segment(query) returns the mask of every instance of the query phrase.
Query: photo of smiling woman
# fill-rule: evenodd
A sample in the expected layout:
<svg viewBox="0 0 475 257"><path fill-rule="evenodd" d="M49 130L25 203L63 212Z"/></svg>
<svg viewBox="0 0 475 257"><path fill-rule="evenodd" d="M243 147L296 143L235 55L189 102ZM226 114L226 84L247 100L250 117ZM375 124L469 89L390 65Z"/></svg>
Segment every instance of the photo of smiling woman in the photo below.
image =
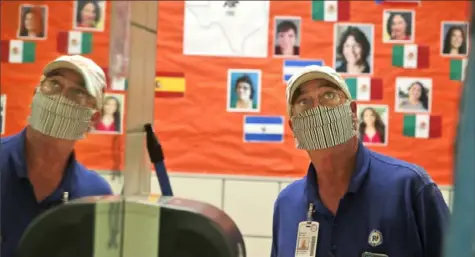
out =
<svg viewBox="0 0 475 257"><path fill-rule="evenodd" d="M93 131L97 133L112 134L122 134L122 124L124 109L124 96L120 94L106 94L104 100L101 112L100 113L101 117L100 118L95 125L95 131Z"/></svg>
<svg viewBox="0 0 475 257"><path fill-rule="evenodd" d="M414 41L414 21L415 15L414 11L396 10L385 10L383 14L383 41L391 43L409 43Z"/></svg>
<svg viewBox="0 0 475 257"><path fill-rule="evenodd" d="M357 106L358 110L358 117L360 122L359 127L359 133L360 139L363 143L368 144L376 144L385 145L387 142L387 134L388 112L388 105L359 105Z"/></svg>
<svg viewBox="0 0 475 257"><path fill-rule="evenodd" d="M18 34L18 38L25 39L46 39L47 31L47 6L20 5L19 24Z"/></svg>
<svg viewBox="0 0 475 257"><path fill-rule="evenodd" d="M428 78L396 78L396 112L417 113L426 113L430 112L431 106L432 79Z"/></svg>
<svg viewBox="0 0 475 257"><path fill-rule="evenodd" d="M74 7L73 28L78 30L91 31L104 31L104 24L106 3L105 1L91 0L78 0L74 2Z"/></svg>
<svg viewBox="0 0 475 257"><path fill-rule="evenodd" d="M466 56L468 52L468 43L469 39L468 30L469 25L465 22L443 22L441 29L441 45L442 55L447 56Z"/></svg>
<svg viewBox="0 0 475 257"><path fill-rule="evenodd" d="M334 66L337 72L344 74L349 74L353 75L362 74L372 74L373 56L374 51L372 48L374 36L373 35L373 25L361 24L335 24L334 30L336 46L335 47L335 51Z"/></svg>
<svg viewBox="0 0 475 257"><path fill-rule="evenodd" d="M228 70L228 83L227 112L258 112L260 108L259 106L260 102L260 86L261 72L258 70Z"/></svg>

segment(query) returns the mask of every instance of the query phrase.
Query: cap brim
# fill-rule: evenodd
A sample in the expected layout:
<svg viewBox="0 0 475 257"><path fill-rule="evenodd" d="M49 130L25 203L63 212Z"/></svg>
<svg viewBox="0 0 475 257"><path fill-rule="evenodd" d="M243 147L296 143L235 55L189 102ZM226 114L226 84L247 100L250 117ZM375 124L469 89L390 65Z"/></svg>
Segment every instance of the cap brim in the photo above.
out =
<svg viewBox="0 0 475 257"><path fill-rule="evenodd" d="M59 69L68 69L73 70L77 72L85 79L86 76L80 67L70 62L66 61L54 61L50 63L44 68L43 75L47 75L53 71Z"/></svg>
<svg viewBox="0 0 475 257"><path fill-rule="evenodd" d="M300 76L290 85L290 89L288 103L290 105L293 98L293 96L296 90L303 84L309 81L317 79L322 79L327 81L331 83L340 88L342 88L340 84L335 78L328 74L324 72L316 71L310 71L305 73Z"/></svg>

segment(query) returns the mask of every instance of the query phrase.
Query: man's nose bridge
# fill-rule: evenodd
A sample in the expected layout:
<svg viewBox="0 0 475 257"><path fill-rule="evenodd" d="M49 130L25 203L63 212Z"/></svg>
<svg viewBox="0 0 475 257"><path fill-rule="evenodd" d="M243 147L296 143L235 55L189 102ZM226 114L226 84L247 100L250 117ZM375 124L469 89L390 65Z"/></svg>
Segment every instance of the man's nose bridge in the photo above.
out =
<svg viewBox="0 0 475 257"><path fill-rule="evenodd" d="M319 105L319 101L317 96L316 98L312 98L312 108L317 107Z"/></svg>
<svg viewBox="0 0 475 257"><path fill-rule="evenodd" d="M65 97L66 97L70 96L71 92L72 89L73 91L73 87L72 87L68 85L64 84L65 85L62 85L60 94Z"/></svg>

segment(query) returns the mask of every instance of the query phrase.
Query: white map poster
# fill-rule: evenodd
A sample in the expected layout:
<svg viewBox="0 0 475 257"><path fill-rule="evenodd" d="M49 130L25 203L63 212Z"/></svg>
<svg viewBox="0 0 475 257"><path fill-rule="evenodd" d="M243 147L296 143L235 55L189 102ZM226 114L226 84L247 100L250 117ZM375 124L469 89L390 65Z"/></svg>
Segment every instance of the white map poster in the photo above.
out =
<svg viewBox="0 0 475 257"><path fill-rule="evenodd" d="M183 49L185 55L219 56L224 57L244 57L265 58L268 54L269 1L192 1L185 1Z"/></svg>

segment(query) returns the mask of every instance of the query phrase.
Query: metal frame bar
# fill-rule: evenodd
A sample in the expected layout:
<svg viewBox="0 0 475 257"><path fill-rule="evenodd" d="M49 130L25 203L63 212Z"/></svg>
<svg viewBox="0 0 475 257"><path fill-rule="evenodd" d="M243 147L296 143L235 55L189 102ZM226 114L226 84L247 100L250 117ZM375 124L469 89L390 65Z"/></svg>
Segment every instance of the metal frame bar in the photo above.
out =
<svg viewBox="0 0 475 257"><path fill-rule="evenodd" d="M145 139L144 124L149 123L153 124L154 118L154 86L156 62L156 53L158 10L158 1L131 1L130 40L129 73L128 79L127 102L126 111L127 115L125 129L125 157L124 180L124 196L146 194L150 193L151 164L146 151ZM113 1L112 6L117 2Z"/></svg>

